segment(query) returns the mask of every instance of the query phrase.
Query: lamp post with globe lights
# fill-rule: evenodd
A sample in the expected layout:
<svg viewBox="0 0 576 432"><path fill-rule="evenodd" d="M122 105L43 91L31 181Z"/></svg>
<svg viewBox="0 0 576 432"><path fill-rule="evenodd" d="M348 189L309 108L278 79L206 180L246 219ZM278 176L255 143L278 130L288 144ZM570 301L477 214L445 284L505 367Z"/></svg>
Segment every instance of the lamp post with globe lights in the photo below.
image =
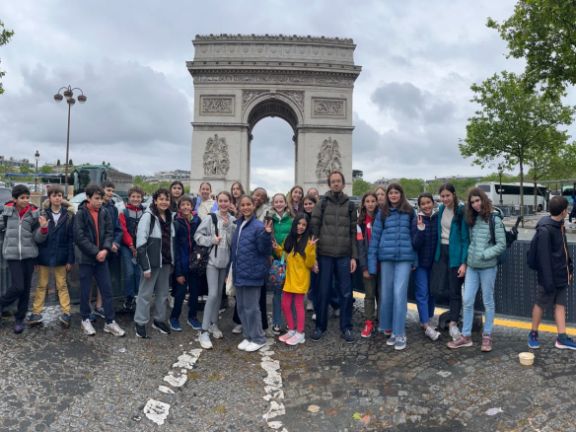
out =
<svg viewBox="0 0 576 432"><path fill-rule="evenodd" d="M35 192L38 192L38 165L40 157L40 154L38 150L37 149L34 155L35 159Z"/></svg>
<svg viewBox="0 0 576 432"><path fill-rule="evenodd" d="M61 102L65 98L68 105L67 133L66 151L65 166L65 194L68 198L68 180L69 158L70 125L70 121L71 107L75 104L76 100L74 97L74 91L77 91L81 93L77 97L78 102L82 103L86 102L87 98L83 93L82 89L78 88L73 88L69 85L66 87L61 87L58 91L54 96L54 100L57 102Z"/></svg>

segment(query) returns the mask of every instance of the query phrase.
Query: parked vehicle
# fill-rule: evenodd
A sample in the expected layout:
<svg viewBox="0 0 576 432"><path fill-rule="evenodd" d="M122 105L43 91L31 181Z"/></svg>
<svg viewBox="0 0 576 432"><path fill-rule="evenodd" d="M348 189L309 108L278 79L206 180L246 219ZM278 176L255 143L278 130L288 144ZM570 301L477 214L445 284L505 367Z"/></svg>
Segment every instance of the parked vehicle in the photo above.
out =
<svg viewBox="0 0 576 432"><path fill-rule="evenodd" d="M70 201L71 204L77 212L79 206L82 202L86 200L86 194L83 192L74 196ZM118 194L114 193L113 196L113 200L115 205L120 213L121 212L125 209L125 204L123 200Z"/></svg>

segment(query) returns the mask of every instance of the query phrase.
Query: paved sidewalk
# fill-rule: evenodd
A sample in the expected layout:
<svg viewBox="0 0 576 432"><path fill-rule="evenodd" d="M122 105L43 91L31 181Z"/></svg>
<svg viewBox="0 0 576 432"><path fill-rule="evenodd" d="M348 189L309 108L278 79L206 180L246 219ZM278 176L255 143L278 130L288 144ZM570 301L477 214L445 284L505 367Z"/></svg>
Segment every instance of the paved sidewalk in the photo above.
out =
<svg viewBox="0 0 576 432"><path fill-rule="evenodd" d="M576 405L576 352L555 350L553 334L541 334L543 348L537 352L534 367L523 367L518 362L518 352L527 351L525 330L497 327L494 336L494 352L480 353L477 334L474 347L451 351L446 348L447 335L434 343L423 336L412 314L408 322L408 348L400 353L387 346L382 334L347 345L338 335L337 319L331 319L329 331L322 340L294 347L273 343L265 353L246 353L236 350L241 337L231 334L231 313L228 309L223 317L221 326L226 338L214 342L214 350L201 350L194 331L186 326L183 333L164 336L153 331L151 340L137 339L127 316L118 318L129 334L119 339L102 333L102 322L97 323L98 334L92 339L81 334L77 314L71 329L61 329L54 317L45 326L28 329L18 337L11 332L11 320L3 319L0 328L0 386L2 393L0 408L0 431L265 431L274 429L292 431L576 431L574 412ZM151 399L170 405L167 413L156 407L156 419L165 419L161 426L145 416L144 408ZM355 315L358 333L362 316L358 309ZM313 324L308 313L308 332ZM267 412L268 423L262 418Z"/></svg>

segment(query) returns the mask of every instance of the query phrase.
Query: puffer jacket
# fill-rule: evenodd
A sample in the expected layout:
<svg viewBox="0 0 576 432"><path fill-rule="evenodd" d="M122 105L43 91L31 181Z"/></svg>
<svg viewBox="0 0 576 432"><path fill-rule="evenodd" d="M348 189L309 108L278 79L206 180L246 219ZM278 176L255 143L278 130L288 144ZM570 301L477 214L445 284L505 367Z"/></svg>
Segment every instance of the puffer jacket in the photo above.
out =
<svg viewBox="0 0 576 432"><path fill-rule="evenodd" d="M75 259L78 264L84 264L93 265L97 264L96 255L102 250L106 250L111 251L113 240L114 231L113 222L109 212L102 207L98 210L98 242L96 236L96 228L87 205L88 201L84 201L79 207L73 225L73 235L75 247Z"/></svg>
<svg viewBox="0 0 576 432"><path fill-rule="evenodd" d="M32 259L37 257L39 252L38 245L46 240L49 230L40 228L38 220L40 213L37 207L30 204L21 218L13 202L10 202L6 204L0 217L0 232L5 230L2 248L2 255L5 260L17 260Z"/></svg>
<svg viewBox="0 0 576 432"><path fill-rule="evenodd" d="M153 268L162 268L162 232L159 217L151 205L144 213L138 224L136 244L137 252L137 261L143 272L150 272ZM170 225L171 232L170 239L170 243L172 262L174 265L174 240L175 234L174 225L172 222Z"/></svg>
<svg viewBox="0 0 576 432"><path fill-rule="evenodd" d="M478 215L474 225L470 230L470 242L468 250L467 265L472 268L483 269L493 267L497 265L497 257L506 250L506 239L504 226L500 217L495 217L495 236L496 244L492 244L489 221L485 221L482 217Z"/></svg>
<svg viewBox="0 0 576 432"><path fill-rule="evenodd" d="M242 226L244 222L243 216L236 221L237 227L234 233L231 246L231 256L233 272L233 280L236 288L240 288L244 286L264 286L267 280L269 271L269 257L272 252L272 245L271 234L265 231L263 223L253 216Z"/></svg>
<svg viewBox="0 0 576 432"><path fill-rule="evenodd" d="M312 213L311 224L311 232L318 237L317 250L317 255L333 257L349 257L357 259L358 258L356 239L357 212L349 203L349 197L343 193L335 193L329 190L315 207ZM322 212L322 200L326 200L325 208L324 212Z"/></svg>
<svg viewBox="0 0 576 432"><path fill-rule="evenodd" d="M209 215L203 219L194 236L196 243L202 246L208 247L213 246L209 256L208 265L219 269L223 269L227 267L230 261L230 249L234 232L237 229L235 224L236 218L233 216L228 216L228 224L225 226L220 212L215 213L217 219L218 233L221 238L220 242L216 247L213 242L216 235L216 231L212 218L213 217Z"/></svg>
<svg viewBox="0 0 576 432"><path fill-rule="evenodd" d="M388 215L384 220L384 227L382 223L381 211L377 212L374 222L371 239L369 244L368 255L368 269L370 274L377 274L378 262L386 261L399 262L407 261L416 263L417 257L412 245L412 239L414 235L411 221L414 217L407 213L399 212L396 208L391 208Z"/></svg>
<svg viewBox="0 0 576 432"><path fill-rule="evenodd" d="M363 272L368 270L368 250L369 246L368 231L372 232L374 218L367 215L365 222L357 224L357 232L356 236L358 255L358 265L359 269Z"/></svg>
<svg viewBox="0 0 576 432"><path fill-rule="evenodd" d="M113 243L119 247L122 243L123 232L121 226L120 227L118 208L115 206L113 198L108 201L108 202L103 204L103 208L104 208L109 212L112 219L113 227Z"/></svg>
<svg viewBox="0 0 576 432"><path fill-rule="evenodd" d="M60 210L60 216L56 224L54 220L54 213L51 209L49 200L44 200L43 207L49 223L47 240L39 245L39 253L37 262L39 265L53 267L69 264L75 263L74 254L73 229L74 217L74 208L67 201L63 201Z"/></svg>
<svg viewBox="0 0 576 432"><path fill-rule="evenodd" d="M175 277L186 276L190 273L190 256L194 243L194 235L200 223L200 218L195 214L190 221L178 214L174 220L175 239L174 240L174 273Z"/></svg>
<svg viewBox="0 0 576 432"><path fill-rule="evenodd" d="M549 216L540 219L536 227L537 233L537 247L538 265L537 276L539 285L543 287L546 292L553 293L555 290L564 288L570 284L570 278L573 273L573 263L568 248L563 221L556 221Z"/></svg>
<svg viewBox="0 0 576 432"><path fill-rule="evenodd" d="M412 244L418 256L418 266L425 268L429 268L433 265L437 242L438 240L437 232L438 228L437 221L438 213L434 212L430 215L419 212L417 216L421 216L425 227L421 232L417 227L418 217L413 218L413 229L414 235Z"/></svg>
<svg viewBox="0 0 576 432"><path fill-rule="evenodd" d="M464 204L459 204L456 209L451 225L448 248L449 252L449 268L457 268L461 265L467 263L467 258L469 243L469 230L465 218ZM441 223L443 212L445 207L442 203L439 207L437 222L437 242L435 256L435 261L439 261L441 252L441 238L442 230Z"/></svg>

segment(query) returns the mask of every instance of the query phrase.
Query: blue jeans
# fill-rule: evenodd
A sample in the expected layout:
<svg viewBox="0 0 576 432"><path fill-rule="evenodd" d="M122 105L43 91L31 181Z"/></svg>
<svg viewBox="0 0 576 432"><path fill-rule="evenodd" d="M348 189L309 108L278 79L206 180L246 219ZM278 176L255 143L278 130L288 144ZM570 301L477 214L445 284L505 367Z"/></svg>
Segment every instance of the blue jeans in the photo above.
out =
<svg viewBox="0 0 576 432"><path fill-rule="evenodd" d="M425 325L429 323L430 319L434 316L435 302L430 290L430 282L431 268L421 267L416 267L414 278L415 288L415 298L419 316L420 324Z"/></svg>
<svg viewBox="0 0 576 432"><path fill-rule="evenodd" d="M410 275L413 263L406 261L397 262L389 261L384 261L380 263L381 267L381 285L380 296L381 304L379 312L379 330L383 331L388 329L392 329L392 333L396 336L405 336L405 325L407 310L407 294Z"/></svg>
<svg viewBox="0 0 576 432"><path fill-rule="evenodd" d="M352 329L352 289L350 267L350 257L340 257L318 256L319 273L317 294L315 307L317 316L316 327L323 332L327 330L328 316L328 306L331 302L333 289L338 293L340 309L340 330L343 332L348 329ZM333 278L335 275L336 281L333 287Z"/></svg>
<svg viewBox="0 0 576 432"><path fill-rule="evenodd" d="M170 318L173 319L179 319L182 311L183 304L187 291L189 292L188 305L188 320L196 319L198 307L198 301L200 286L199 276L196 273L190 272L185 277L185 283L181 284L175 283L173 291L174 301L174 306L172 310Z"/></svg>
<svg viewBox="0 0 576 432"><path fill-rule="evenodd" d="M138 292L138 288L140 281L141 274L141 270L138 264L133 261L134 258L130 249L125 246L121 246L120 253L122 265L124 273L124 293L125 297L135 297Z"/></svg>
<svg viewBox="0 0 576 432"><path fill-rule="evenodd" d="M474 303L478 289L481 287L482 291L482 297L485 310L485 318L483 330L483 334L488 335L492 333L495 311L494 290L497 271L497 266L484 269L480 269L467 267L464 285L463 304L463 323L462 334L465 336L471 336L474 312Z"/></svg>
<svg viewBox="0 0 576 432"><path fill-rule="evenodd" d="M103 306L107 323L111 323L115 317L112 299L112 291L110 275L107 261L99 262L93 265L89 264L79 264L80 291L80 312L83 320L88 319L91 313L90 302L90 292L92 285L92 278L94 278L101 294Z"/></svg>

